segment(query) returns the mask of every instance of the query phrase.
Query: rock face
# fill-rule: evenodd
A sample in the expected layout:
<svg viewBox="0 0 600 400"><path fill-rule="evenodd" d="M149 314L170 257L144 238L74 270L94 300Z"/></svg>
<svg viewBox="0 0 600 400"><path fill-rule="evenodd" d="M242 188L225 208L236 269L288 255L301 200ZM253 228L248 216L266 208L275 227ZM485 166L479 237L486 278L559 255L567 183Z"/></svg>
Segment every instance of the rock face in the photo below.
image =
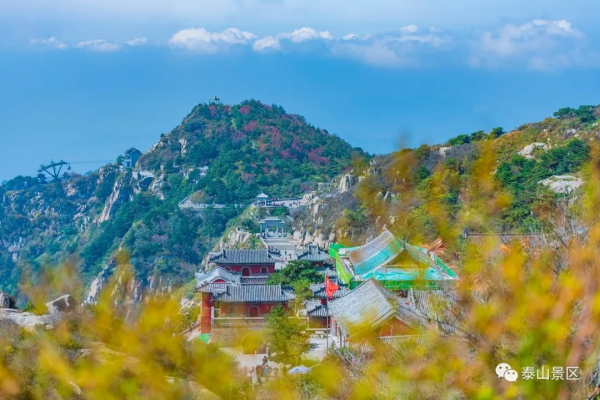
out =
<svg viewBox="0 0 600 400"><path fill-rule="evenodd" d="M78 304L76 300L72 296L67 294L60 297L50 302L46 303L46 305L50 313L51 314L55 314L63 312L67 312L75 310Z"/></svg>
<svg viewBox="0 0 600 400"><path fill-rule="evenodd" d="M100 223L110 220L116 213L121 205L129 201L130 201L131 191L128 184L126 185L124 177L116 181L113 188L112 192L106 203L102 213L98 220L99 224Z"/></svg>
<svg viewBox="0 0 600 400"><path fill-rule="evenodd" d="M3 321L11 321L23 328L30 329L37 325L52 326L54 320L51 316L47 315L40 316L30 313L12 309L0 309L0 324Z"/></svg>
<svg viewBox="0 0 600 400"><path fill-rule="evenodd" d="M546 186L555 193L559 193L566 194L573 192L583 184L583 182L581 179L571 175L556 175L543 180L538 183Z"/></svg>
<svg viewBox="0 0 600 400"><path fill-rule="evenodd" d="M346 174L341 177L339 185L339 193L343 193L347 191L358 183L358 178L355 176L350 174Z"/></svg>
<svg viewBox="0 0 600 400"><path fill-rule="evenodd" d="M0 291L0 308L11 309L16 309L16 301L14 297L6 293Z"/></svg>
<svg viewBox="0 0 600 400"><path fill-rule="evenodd" d="M520 151L519 150L518 154L528 159L533 159L533 152L537 149L543 149L544 151L548 150L548 146L544 143L533 143L526 146Z"/></svg>

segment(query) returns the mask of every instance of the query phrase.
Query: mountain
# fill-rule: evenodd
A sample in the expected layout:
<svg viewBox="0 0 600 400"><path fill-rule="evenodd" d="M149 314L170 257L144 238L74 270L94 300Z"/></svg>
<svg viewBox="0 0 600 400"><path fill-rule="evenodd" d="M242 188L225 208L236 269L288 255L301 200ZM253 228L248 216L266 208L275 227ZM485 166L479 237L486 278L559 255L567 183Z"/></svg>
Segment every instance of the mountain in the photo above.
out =
<svg viewBox="0 0 600 400"><path fill-rule="evenodd" d="M249 100L237 105L199 104L169 134L164 134L151 150L142 155L134 169L121 168L122 155L114 162L84 176L68 172L57 182L49 182L41 175L37 177L18 177L0 186L0 289L14 293L19 291L18 283L23 280L35 282L42 267L68 261L75 263L84 281L96 288L112 265L116 249L129 250L139 285L157 290L167 290L174 285L189 281L200 262L229 225L233 224L240 213L241 208L208 209L200 213L180 208L179 204L185 199L196 203L229 205L248 204L262 191L279 198L299 196L343 172L350 170L352 161L370 157L364 151L353 147L338 137L311 125L302 116L286 113L281 106L270 106L255 100Z"/></svg>
<svg viewBox="0 0 600 400"><path fill-rule="evenodd" d="M458 240L465 230L484 233L501 232L523 233L548 231L556 228L554 218L562 212L561 204L572 204L579 194L588 173L584 166L600 136L600 106L582 106L578 108L564 108L541 122L525 124L509 132L497 127L488 133L481 131L456 136L443 144L422 146L372 158L369 163L341 177L328 187L316 193L309 208L295 218L293 225L294 237L299 244L313 241L325 246L333 242L360 245L375 237L385 227L398 235L418 244L430 243L441 236L448 245L447 258L458 262L464 251L464 241Z"/></svg>

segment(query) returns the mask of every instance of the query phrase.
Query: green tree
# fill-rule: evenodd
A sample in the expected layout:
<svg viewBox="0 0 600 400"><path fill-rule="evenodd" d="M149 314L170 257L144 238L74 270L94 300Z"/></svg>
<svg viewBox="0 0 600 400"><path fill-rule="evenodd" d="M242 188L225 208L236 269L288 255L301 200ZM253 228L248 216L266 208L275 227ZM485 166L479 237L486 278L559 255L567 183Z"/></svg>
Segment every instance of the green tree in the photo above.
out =
<svg viewBox="0 0 600 400"><path fill-rule="evenodd" d="M290 213L289 208L285 206L280 206L271 210L271 214L272 216L283 217L288 216Z"/></svg>
<svg viewBox="0 0 600 400"><path fill-rule="evenodd" d="M287 267L270 275L267 284L274 285L280 284L286 286L292 286L299 281L306 281L310 283L319 283L324 281L324 277L314 268L310 262L306 261L293 260L287 263Z"/></svg>
<svg viewBox="0 0 600 400"><path fill-rule="evenodd" d="M495 139L505 134L506 133L503 129L502 127L496 127L495 129L494 127L490 133L490 137Z"/></svg>
<svg viewBox="0 0 600 400"><path fill-rule="evenodd" d="M305 321L294 317L291 312L280 305L271 310L270 314L266 316L266 325L272 347L276 354L275 359L279 362L290 365L299 363L302 354L310 348L309 340L309 336L306 330L306 326Z"/></svg>
<svg viewBox="0 0 600 400"><path fill-rule="evenodd" d="M461 134L449 140L448 143L449 145L454 146L462 144L470 143L471 139L470 135L466 134Z"/></svg>
<svg viewBox="0 0 600 400"><path fill-rule="evenodd" d="M480 130L475 132L470 135L470 141L472 142L479 141L487 139L488 136L484 131Z"/></svg>

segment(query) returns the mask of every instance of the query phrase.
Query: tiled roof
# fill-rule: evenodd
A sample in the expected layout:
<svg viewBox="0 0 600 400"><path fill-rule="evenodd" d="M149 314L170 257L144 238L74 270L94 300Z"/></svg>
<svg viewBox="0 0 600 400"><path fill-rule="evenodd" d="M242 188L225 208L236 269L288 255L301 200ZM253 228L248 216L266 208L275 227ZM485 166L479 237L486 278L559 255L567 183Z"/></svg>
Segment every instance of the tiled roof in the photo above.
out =
<svg viewBox="0 0 600 400"><path fill-rule="evenodd" d="M428 321L425 315L415 308L408 305L402 299L398 299L395 295L386 289L374 279L370 279L362 284L346 295L329 303L329 308L333 317L347 334L354 330L370 327L375 327L386 321L393 317L396 317L411 327L418 328L424 328L428 326Z"/></svg>
<svg viewBox="0 0 600 400"><path fill-rule="evenodd" d="M426 316L429 321L434 321L442 332L448 333L452 333L456 330L457 318L454 314L455 308L458 303L458 295L456 291L452 290L437 289L433 290L417 290L411 289L409 293L409 300L412 304L415 307Z"/></svg>
<svg viewBox="0 0 600 400"><path fill-rule="evenodd" d="M319 300L308 300L305 305L306 312L307 316L312 317L327 317L331 315L330 311L329 311L328 307L324 306Z"/></svg>
<svg viewBox="0 0 600 400"><path fill-rule="evenodd" d="M390 262L400 254L404 248L402 242L396 238L393 234L386 229L378 237L366 244L357 248L351 250L346 253L347 256L352 263L354 270L356 274L364 274L369 272Z"/></svg>
<svg viewBox="0 0 600 400"><path fill-rule="evenodd" d="M337 278L337 273L335 269L327 267L321 267L316 271L319 272L321 274L330 278Z"/></svg>
<svg viewBox="0 0 600 400"><path fill-rule="evenodd" d="M314 284L310 285L310 288L313 292L315 297L320 298L318 299L323 299L327 298L325 291L325 284L323 283L321 284ZM350 291L347 286L340 286L340 287L333 295L333 299L336 299L346 295L351 292Z"/></svg>
<svg viewBox="0 0 600 400"><path fill-rule="evenodd" d="M212 293L215 301L230 303L238 303L251 302L255 303L266 302L286 302L295 298L294 294L290 291L285 290L279 285L243 285L209 284L200 288L200 291L206 293Z"/></svg>
<svg viewBox="0 0 600 400"><path fill-rule="evenodd" d="M229 264L233 263L238 264L273 264L279 260L279 258L271 253L269 253L267 249L247 249L241 250L223 249L220 253L213 255L210 260L218 264Z"/></svg>
<svg viewBox="0 0 600 400"><path fill-rule="evenodd" d="M384 288L374 280L371 279L362 284L352 291L344 296L330 302L329 307L332 315L345 332L349 333L356 325L375 326L383 322L394 315L397 307L395 296Z"/></svg>
<svg viewBox="0 0 600 400"><path fill-rule="evenodd" d="M244 284L248 284L265 285L266 284L269 278L268 276L245 276L241 277L241 284L246 285Z"/></svg>
<svg viewBox="0 0 600 400"><path fill-rule="evenodd" d="M321 262L326 261L331 259L331 257L328 253L320 251L318 253L314 254L309 251L305 251L297 256L297 259L302 261Z"/></svg>
<svg viewBox="0 0 600 400"><path fill-rule="evenodd" d="M206 284L214 282L215 280L222 279L227 283L236 284L240 284L241 279L241 275L237 274L227 271L222 268L218 267L202 274L198 273L196 275L196 287L202 286Z"/></svg>

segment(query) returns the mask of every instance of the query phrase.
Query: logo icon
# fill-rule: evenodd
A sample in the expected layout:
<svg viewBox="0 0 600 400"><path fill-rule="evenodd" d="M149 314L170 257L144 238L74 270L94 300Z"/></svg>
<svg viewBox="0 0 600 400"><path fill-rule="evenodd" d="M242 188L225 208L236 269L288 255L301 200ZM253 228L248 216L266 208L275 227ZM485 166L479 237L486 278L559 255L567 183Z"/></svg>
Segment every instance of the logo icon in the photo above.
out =
<svg viewBox="0 0 600 400"><path fill-rule="evenodd" d="M496 366L496 367L495 371L498 377L498 379L504 379L509 382L516 382L518 378L518 373L514 370L513 370L509 364L505 363L501 363Z"/></svg>

